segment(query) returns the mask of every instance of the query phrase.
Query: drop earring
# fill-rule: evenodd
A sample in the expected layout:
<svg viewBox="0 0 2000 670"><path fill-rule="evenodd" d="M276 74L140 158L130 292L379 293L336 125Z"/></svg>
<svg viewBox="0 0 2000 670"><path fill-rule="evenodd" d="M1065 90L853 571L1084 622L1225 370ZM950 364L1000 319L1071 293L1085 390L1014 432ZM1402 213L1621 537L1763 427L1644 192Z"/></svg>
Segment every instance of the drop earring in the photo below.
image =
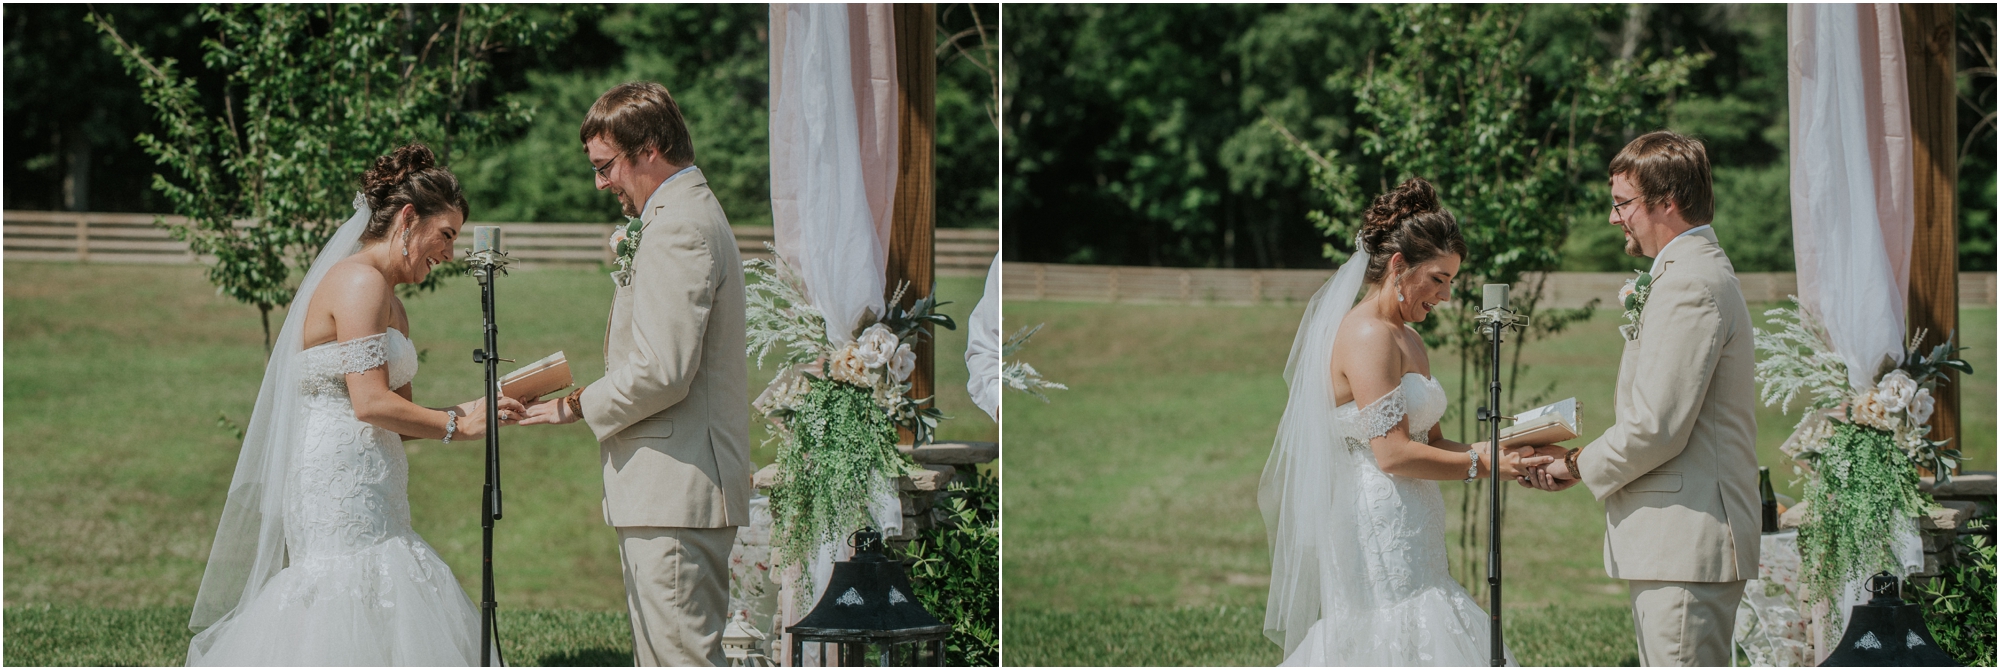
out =
<svg viewBox="0 0 2000 670"><path fill-rule="evenodd" d="M410 237L413 229L407 227L404 237L405 246L401 254L406 257L409 256L409 251Z"/></svg>

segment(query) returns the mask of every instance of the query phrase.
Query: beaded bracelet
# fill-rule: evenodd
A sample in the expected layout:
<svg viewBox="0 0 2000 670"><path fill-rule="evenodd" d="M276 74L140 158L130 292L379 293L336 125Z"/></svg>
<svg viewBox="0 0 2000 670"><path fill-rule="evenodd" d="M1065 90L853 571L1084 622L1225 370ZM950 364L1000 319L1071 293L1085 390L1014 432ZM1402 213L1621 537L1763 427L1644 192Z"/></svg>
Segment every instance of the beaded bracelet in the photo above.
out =
<svg viewBox="0 0 2000 670"><path fill-rule="evenodd" d="M1468 449L1468 454L1470 458L1470 462L1468 470L1468 474L1464 482L1470 483L1477 479L1479 456L1479 452L1475 449Z"/></svg>
<svg viewBox="0 0 2000 670"><path fill-rule="evenodd" d="M451 442L456 430L456 423L458 416L456 408L444 410L448 417L445 433L442 439L442 443L447 444Z"/></svg>

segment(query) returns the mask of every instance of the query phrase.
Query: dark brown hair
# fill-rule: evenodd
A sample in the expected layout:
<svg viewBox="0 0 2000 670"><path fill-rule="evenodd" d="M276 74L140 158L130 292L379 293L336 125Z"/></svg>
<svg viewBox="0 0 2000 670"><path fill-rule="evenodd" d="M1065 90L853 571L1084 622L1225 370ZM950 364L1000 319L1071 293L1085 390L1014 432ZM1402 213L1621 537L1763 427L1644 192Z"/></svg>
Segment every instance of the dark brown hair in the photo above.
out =
<svg viewBox="0 0 2000 670"><path fill-rule="evenodd" d="M1364 223L1360 233L1360 243L1370 256L1363 282L1375 285L1383 280L1392 256L1401 253L1407 268L1453 252L1463 259L1468 250L1454 215L1440 206L1434 185L1422 178L1412 177L1394 189L1375 198L1364 214Z"/></svg>
<svg viewBox="0 0 2000 670"><path fill-rule="evenodd" d="M1680 209L1683 219L1696 226L1712 223L1714 211L1711 168L1702 143L1693 138L1662 130L1645 134L1629 142L1611 161L1608 172L1613 176L1624 175L1638 189L1640 197L1648 207L1658 207L1670 199Z"/></svg>
<svg viewBox="0 0 2000 670"><path fill-rule="evenodd" d="M469 218L469 206L458 181L450 171L437 167L434 153L423 143L411 143L377 158L373 166L363 175L363 191L372 215L362 235L362 240L375 241L388 234L396 213L406 205L413 205L418 217L429 217L447 210L454 210Z"/></svg>
<svg viewBox="0 0 2000 670"><path fill-rule="evenodd" d="M649 147L659 150L667 162L682 166L693 165L695 158L695 151L682 113L666 88L654 82L632 82L617 86L604 93L590 108L580 130L579 141L585 143L600 136L608 136L609 142L620 151L635 153Z"/></svg>

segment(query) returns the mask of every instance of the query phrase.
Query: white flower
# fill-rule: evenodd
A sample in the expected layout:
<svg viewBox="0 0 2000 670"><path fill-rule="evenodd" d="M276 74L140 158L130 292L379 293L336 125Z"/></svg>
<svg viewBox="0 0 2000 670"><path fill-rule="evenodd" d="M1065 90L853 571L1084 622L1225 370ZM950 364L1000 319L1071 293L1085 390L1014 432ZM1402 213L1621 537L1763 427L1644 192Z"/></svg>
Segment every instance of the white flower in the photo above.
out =
<svg viewBox="0 0 2000 670"><path fill-rule="evenodd" d="M1861 425L1891 431L1896 430L1896 423L1892 415L1885 407L1880 397L1881 393L1860 393L1851 403L1851 415L1854 422Z"/></svg>
<svg viewBox="0 0 2000 670"><path fill-rule="evenodd" d="M628 236L627 229L623 226L616 226L609 239L609 245L615 252L618 248L620 243L626 240Z"/></svg>
<svg viewBox="0 0 2000 670"><path fill-rule="evenodd" d="M1886 374L1879 383L1874 395L1884 411L1890 414L1900 413L1907 409L1917 389L1916 383L1902 369L1895 369Z"/></svg>
<svg viewBox="0 0 2000 670"><path fill-rule="evenodd" d="M1920 426L1925 424L1932 415L1935 409L1935 401L1929 389L1918 389L1909 404L1908 411L1912 423Z"/></svg>
<svg viewBox="0 0 2000 670"><path fill-rule="evenodd" d="M855 343L842 348L831 357L826 366L827 375L830 379L864 387L872 387L872 381L867 372L867 366L858 354L859 346Z"/></svg>
<svg viewBox="0 0 2000 670"><path fill-rule="evenodd" d="M889 363L891 357L895 354L898 343L896 336L883 324L877 323L867 328L857 339L857 357L869 368L879 368Z"/></svg>
<svg viewBox="0 0 2000 670"><path fill-rule="evenodd" d="M913 371L916 363L916 356L909 344L900 344L887 365L891 376L897 383L905 382Z"/></svg>
<svg viewBox="0 0 2000 670"><path fill-rule="evenodd" d="M1635 280L1627 280L1622 286L1618 294L1618 300L1619 304L1623 305L1629 297L1633 295L1636 291Z"/></svg>

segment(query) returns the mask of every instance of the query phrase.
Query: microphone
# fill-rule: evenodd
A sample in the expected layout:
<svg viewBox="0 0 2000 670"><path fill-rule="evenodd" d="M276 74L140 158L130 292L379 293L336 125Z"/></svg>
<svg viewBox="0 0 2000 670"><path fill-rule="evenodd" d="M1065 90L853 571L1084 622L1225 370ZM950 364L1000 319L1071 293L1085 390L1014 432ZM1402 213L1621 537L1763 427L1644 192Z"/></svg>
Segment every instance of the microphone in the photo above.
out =
<svg viewBox="0 0 2000 670"><path fill-rule="evenodd" d="M1509 306L1510 285L1506 284L1484 284L1482 309L1476 318L1478 322L1489 326L1498 325L1503 328L1520 329L1526 325L1526 319L1516 314Z"/></svg>
<svg viewBox="0 0 2000 670"><path fill-rule="evenodd" d="M497 226L473 226L472 230L473 242L473 254L490 251L498 251L501 247L501 229Z"/></svg>
<svg viewBox="0 0 2000 670"><path fill-rule="evenodd" d="M1483 287L1484 295L1482 311L1491 311L1499 309L1506 309L1508 304L1510 286L1506 284L1485 284Z"/></svg>

